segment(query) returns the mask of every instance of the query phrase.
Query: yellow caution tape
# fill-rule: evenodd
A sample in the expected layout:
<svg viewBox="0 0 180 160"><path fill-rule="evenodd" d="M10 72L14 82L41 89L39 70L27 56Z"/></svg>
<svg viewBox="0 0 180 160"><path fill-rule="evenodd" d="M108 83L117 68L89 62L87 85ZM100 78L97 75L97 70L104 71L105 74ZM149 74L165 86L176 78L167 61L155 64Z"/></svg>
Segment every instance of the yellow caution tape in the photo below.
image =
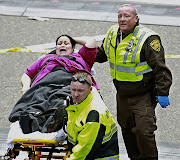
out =
<svg viewBox="0 0 180 160"><path fill-rule="evenodd" d="M180 58L180 55L165 55L165 58Z"/></svg>
<svg viewBox="0 0 180 160"><path fill-rule="evenodd" d="M31 52L31 50L29 49L17 47L13 48L12 48L8 51L11 52L9 51L14 52Z"/></svg>
<svg viewBox="0 0 180 160"><path fill-rule="evenodd" d="M0 53L5 53L10 49L2 49L1 48Z"/></svg>
<svg viewBox="0 0 180 160"><path fill-rule="evenodd" d="M0 49L0 53L13 52L29 52L42 53L47 53L47 52L51 50L49 49L37 50L33 50L25 48L15 47L16 48L4 49Z"/></svg>

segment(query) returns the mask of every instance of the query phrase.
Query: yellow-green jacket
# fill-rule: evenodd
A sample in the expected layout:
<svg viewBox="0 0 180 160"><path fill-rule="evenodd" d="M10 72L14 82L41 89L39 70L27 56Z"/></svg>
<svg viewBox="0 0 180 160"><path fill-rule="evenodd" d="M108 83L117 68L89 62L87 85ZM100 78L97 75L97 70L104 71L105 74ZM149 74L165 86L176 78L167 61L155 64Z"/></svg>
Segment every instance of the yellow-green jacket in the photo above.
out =
<svg viewBox="0 0 180 160"><path fill-rule="evenodd" d="M143 78L143 74L147 73L152 71L152 70L149 65L145 62L140 62L140 53L143 45L147 38L152 35L156 35L158 34L149 29L141 25L136 26L136 27L132 33L131 33L126 37L116 46L116 40L117 34L119 27L118 25L113 25L109 30L104 41L103 46L109 62L110 66L110 70L112 78L117 80L120 81L128 81L132 82L141 81Z"/></svg>
<svg viewBox="0 0 180 160"><path fill-rule="evenodd" d="M82 160L87 159L91 160L96 159L111 160L115 160L119 159L119 151L117 135L117 127L114 121L112 116L108 110L96 89L95 90L94 86L92 92L88 96L82 103L75 105L71 105L66 108L68 112L67 132L68 138L68 146L71 151L71 155L66 160Z"/></svg>

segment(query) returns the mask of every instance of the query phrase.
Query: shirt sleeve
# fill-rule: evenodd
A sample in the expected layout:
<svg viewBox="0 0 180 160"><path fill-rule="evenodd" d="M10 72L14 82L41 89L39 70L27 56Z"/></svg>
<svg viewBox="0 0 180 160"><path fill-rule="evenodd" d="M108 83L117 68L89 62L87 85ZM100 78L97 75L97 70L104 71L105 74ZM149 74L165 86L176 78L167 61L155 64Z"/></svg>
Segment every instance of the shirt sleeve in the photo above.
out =
<svg viewBox="0 0 180 160"><path fill-rule="evenodd" d="M85 62L89 64L90 66L91 67L92 67L95 61L95 60L97 53L97 48L88 48L85 46L83 46L79 51L78 53L81 55Z"/></svg>
<svg viewBox="0 0 180 160"><path fill-rule="evenodd" d="M88 156L88 159L92 159L92 156L94 156L94 146L95 144L97 150L97 142L99 145L99 147L102 143L103 137L105 133L105 126L103 126L96 122L89 122L87 123L86 123L84 128L78 135L78 144L73 147L72 149L72 153L69 158L66 159L69 160L76 160L74 159L82 160L86 159Z"/></svg>
<svg viewBox="0 0 180 160"><path fill-rule="evenodd" d="M33 79L38 72L41 64L42 59L43 59L45 58L41 58L37 60L33 63L32 62L32 66L31 64L27 69L25 73L32 79Z"/></svg>
<svg viewBox="0 0 180 160"><path fill-rule="evenodd" d="M144 47L146 60L149 66L152 68L154 77L155 87L158 96L168 96L169 94L169 90L172 83L172 76L171 72L167 66L166 65L165 60L164 49L162 45L161 40L159 36L153 35L155 36L151 36L146 40L145 45Z"/></svg>

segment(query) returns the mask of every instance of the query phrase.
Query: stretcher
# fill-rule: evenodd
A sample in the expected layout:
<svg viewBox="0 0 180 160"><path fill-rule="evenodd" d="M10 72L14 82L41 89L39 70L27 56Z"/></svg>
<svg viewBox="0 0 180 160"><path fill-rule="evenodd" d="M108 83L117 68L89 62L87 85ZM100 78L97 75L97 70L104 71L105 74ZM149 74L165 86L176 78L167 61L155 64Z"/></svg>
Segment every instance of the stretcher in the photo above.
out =
<svg viewBox="0 0 180 160"><path fill-rule="evenodd" d="M25 156L25 160L38 160L43 159L43 158L48 160L55 159L64 159L69 156L70 153L67 146L66 142L65 142L62 144L60 144L54 140L35 139L15 139L13 140L14 146L13 148L8 150L8 151L4 157L5 160L12 160L16 158L19 154L21 151L26 152L27 152L28 156L27 159Z"/></svg>
<svg viewBox="0 0 180 160"><path fill-rule="evenodd" d="M60 129L59 131L51 133L42 133L37 131L29 134L23 134L18 121L15 122L10 125L10 130L8 134L7 142L8 146L8 150L4 157L5 160L11 160L15 159L19 160L18 155L22 152L26 153L27 157L22 157L26 160L33 160L48 159L46 160L55 159L64 159L68 156L70 152L68 150L66 138L66 135L63 129Z"/></svg>

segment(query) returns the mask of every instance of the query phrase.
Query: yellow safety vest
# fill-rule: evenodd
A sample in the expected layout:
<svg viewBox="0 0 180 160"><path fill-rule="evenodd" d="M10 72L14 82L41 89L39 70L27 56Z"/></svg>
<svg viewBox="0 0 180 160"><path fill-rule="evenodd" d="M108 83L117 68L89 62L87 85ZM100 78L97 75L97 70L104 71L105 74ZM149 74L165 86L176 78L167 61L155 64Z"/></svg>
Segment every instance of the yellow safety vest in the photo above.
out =
<svg viewBox="0 0 180 160"><path fill-rule="evenodd" d="M96 89L95 90L94 86L92 91L84 101L79 104L75 105L71 105L66 108L68 112L67 132L68 140L74 147L72 149L72 153L69 159L67 157L67 160L71 159L72 158L82 160L80 159L85 159L88 154L91 150L93 145L96 140L99 130L101 124L102 124L106 127L105 134L103 138L102 144L106 143L106 142L111 140L112 136L117 132L117 127L114 121L112 116L108 110ZM99 122L86 122L88 115L91 110L96 110L99 114ZM101 159L107 159L105 160L113 159L111 160L119 159L119 158L118 154L113 156L104 158Z"/></svg>
<svg viewBox="0 0 180 160"><path fill-rule="evenodd" d="M147 38L152 35L158 35L158 34L151 30L141 25L136 26L134 30L135 31L131 33L121 41L117 47L116 46L116 42L117 34L119 27L118 25L113 25L108 31L105 38L103 46L109 62L110 66L110 72L113 79L117 79L119 81L133 81L131 82L141 81L143 78L143 74L146 73L151 72L152 70L145 60L145 62L140 62L140 53L143 45Z"/></svg>

